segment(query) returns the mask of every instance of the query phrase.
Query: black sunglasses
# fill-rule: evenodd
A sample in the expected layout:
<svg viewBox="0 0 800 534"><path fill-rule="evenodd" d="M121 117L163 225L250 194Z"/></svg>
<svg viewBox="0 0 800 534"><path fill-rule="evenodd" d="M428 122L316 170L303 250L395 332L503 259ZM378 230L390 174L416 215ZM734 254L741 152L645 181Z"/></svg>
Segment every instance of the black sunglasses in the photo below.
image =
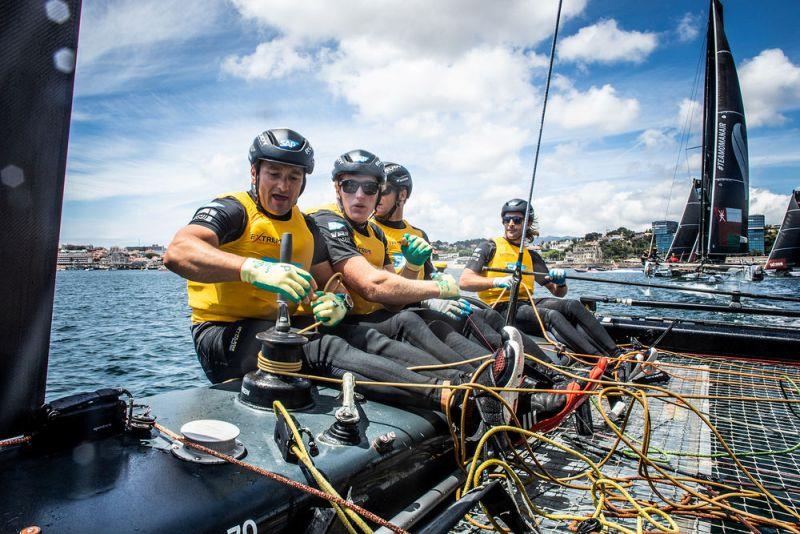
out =
<svg viewBox="0 0 800 534"><path fill-rule="evenodd" d="M524 217L520 216L503 216L501 221L505 224L509 224L507 223L513 222L518 225L522 223L524 221Z"/></svg>
<svg viewBox="0 0 800 534"><path fill-rule="evenodd" d="M340 187L345 193L354 194L361 188L365 195L371 196L377 194L380 188L377 182L371 181L363 182L350 179L340 181Z"/></svg>

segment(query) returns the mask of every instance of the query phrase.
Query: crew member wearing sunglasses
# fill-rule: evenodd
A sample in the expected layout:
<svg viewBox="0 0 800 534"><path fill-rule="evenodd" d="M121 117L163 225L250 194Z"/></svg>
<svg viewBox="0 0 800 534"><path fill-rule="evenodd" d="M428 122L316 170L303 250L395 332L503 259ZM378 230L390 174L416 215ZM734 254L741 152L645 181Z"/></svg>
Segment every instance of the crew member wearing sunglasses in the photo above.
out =
<svg viewBox="0 0 800 534"><path fill-rule="evenodd" d="M564 269L549 269L545 262L537 252L527 249L523 257L522 271L535 273L522 276L522 284L519 290L519 301L516 316L516 326L525 333L542 335L532 304L539 312L545 328L570 350L577 353L616 357L623 353L599 322L578 300L548 297L538 298L531 302L534 281L556 297L564 297L567 293L566 275ZM485 267L497 269L514 269L517 260L520 240L531 241L535 234L534 224L523 230L527 202L521 199L512 199L503 205L501 215L505 235L481 243L474 251L459 280L460 288L465 291L476 291L480 299L503 314L507 311L512 283L512 276L502 272L483 271Z"/></svg>
<svg viewBox="0 0 800 534"><path fill-rule="evenodd" d="M338 272L342 274L344 283L351 292L354 306L346 318L345 323L369 327L394 339L401 339L423 350L442 363L460 362L467 358L486 355L487 350L462 336L461 343L452 343L453 328L446 324L427 324L422 317L410 310L402 310L403 306L434 298L457 299L459 295L457 284L451 275L438 275L428 280L418 280L418 272L431 254L431 247L423 238L415 239L403 249L407 260L404 267L396 273L385 233L370 219L380 200L380 193L386 180L384 164L376 155L364 150L353 150L336 159L332 175L336 196L336 203L307 211L315 220L326 244L331 268L327 276L316 276L317 282L324 285L329 277ZM341 325L335 333L349 339L353 333ZM380 353L380 347L368 343L368 351Z"/></svg>

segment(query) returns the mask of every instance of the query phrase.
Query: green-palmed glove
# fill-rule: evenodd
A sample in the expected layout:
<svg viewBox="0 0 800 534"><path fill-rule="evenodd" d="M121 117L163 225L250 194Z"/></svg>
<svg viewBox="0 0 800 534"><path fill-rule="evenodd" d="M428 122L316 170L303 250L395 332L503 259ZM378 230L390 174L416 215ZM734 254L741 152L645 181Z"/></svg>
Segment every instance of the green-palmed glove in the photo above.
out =
<svg viewBox="0 0 800 534"><path fill-rule="evenodd" d="M439 294L438 298L445 299L458 299L460 294L458 285L453 277L449 274L437 273L431 274L431 279L436 282L439 290Z"/></svg>
<svg viewBox="0 0 800 534"><path fill-rule="evenodd" d="M291 264L283 263L272 263L248 257L243 264L240 271L240 279L244 282L249 283L261 289L279 294L296 303L306 297L311 289L311 274Z"/></svg>
<svg viewBox="0 0 800 534"><path fill-rule="evenodd" d="M341 295L329 292L325 293L318 291L317 293L318 297L311 306L316 320L321 322L328 327L333 327L339 324L344 318L348 310L345 302L345 298Z"/></svg>
<svg viewBox="0 0 800 534"><path fill-rule="evenodd" d="M430 244L421 237L405 233L403 239L401 246L401 250L406 260L408 269L417 270L430 258L432 251Z"/></svg>

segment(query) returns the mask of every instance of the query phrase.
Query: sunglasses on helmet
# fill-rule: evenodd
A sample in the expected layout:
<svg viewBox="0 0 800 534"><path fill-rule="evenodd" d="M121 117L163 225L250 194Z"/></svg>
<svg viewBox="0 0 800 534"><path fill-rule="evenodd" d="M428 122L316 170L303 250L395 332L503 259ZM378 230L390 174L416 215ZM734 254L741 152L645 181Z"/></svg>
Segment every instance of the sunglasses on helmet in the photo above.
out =
<svg viewBox="0 0 800 534"><path fill-rule="evenodd" d="M503 224L507 224L511 222L513 222L518 225L522 223L524 221L524 217L520 216L503 216L502 219Z"/></svg>
<svg viewBox="0 0 800 534"><path fill-rule="evenodd" d="M349 194L355 194L360 187L365 195L371 196L377 194L380 189L379 183L372 181L368 181L364 182L351 179L341 180L340 183L341 190Z"/></svg>

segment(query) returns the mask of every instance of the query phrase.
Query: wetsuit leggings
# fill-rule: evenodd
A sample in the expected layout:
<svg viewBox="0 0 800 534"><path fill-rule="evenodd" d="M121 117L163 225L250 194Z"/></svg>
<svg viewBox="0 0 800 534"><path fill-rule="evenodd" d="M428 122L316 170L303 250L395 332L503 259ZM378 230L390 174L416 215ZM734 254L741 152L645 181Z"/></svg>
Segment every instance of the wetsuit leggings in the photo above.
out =
<svg viewBox="0 0 800 534"><path fill-rule="evenodd" d="M552 332L556 338L574 352L586 354L612 356L617 349L616 345L605 329L587 309L577 300L572 299L542 298L535 301L546 330ZM542 334L533 308L527 303L519 303L516 315L517 326L526 333ZM508 303L502 303L494 309L502 308L504 312Z"/></svg>
<svg viewBox="0 0 800 534"><path fill-rule="evenodd" d="M424 351L437 359L440 363L449 364L462 362L466 359L488 355L490 351L460 334L450 325L443 321L433 321L427 322L420 314L424 314L430 310L419 310L408 309L396 313L380 310L369 315L349 316L345 319L351 324L356 324L373 328L379 332L395 340L406 342ZM466 370L478 368L476 364L463 364L460 369Z"/></svg>
<svg viewBox="0 0 800 534"><path fill-rule="evenodd" d="M442 370L426 374L409 371L404 364L387 357L369 353L357 348L338 336L322 333L311 337L303 347L304 370L310 373L340 378L347 371L352 372L358 381L405 382L434 385L442 385L446 379L454 384L463 383L470 377L459 370ZM231 323L207 322L193 325L192 333L198 358L209 380L214 384L239 377L256 368L260 342L255 339L255 334L274 326L274 321L247 319ZM440 410L441 388L422 388L370 387L364 386L359 389L367 396L379 401ZM410 351L401 352L399 347L392 347L392 340L383 339L377 334L370 334L371 343L384 343L390 351L409 355Z"/></svg>
<svg viewBox="0 0 800 534"><path fill-rule="evenodd" d="M487 341L493 346L498 348L502 343L502 329L505 325L505 317L494 309L475 308L466 325L466 331L470 333L471 338ZM566 363L552 350L544 351L530 334L519 328L525 353L533 356L541 360L559 365ZM546 374L550 373L545 367L536 365L538 372ZM526 359L526 366L535 364Z"/></svg>

